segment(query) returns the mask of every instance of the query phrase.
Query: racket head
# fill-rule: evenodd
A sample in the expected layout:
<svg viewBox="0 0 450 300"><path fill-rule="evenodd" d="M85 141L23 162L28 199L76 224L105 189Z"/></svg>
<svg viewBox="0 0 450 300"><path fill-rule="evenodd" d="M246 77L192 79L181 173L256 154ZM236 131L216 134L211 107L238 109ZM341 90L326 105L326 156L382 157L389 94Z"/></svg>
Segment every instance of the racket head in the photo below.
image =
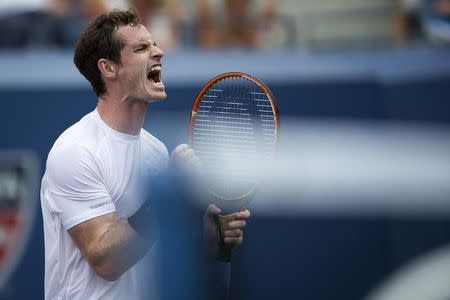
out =
<svg viewBox="0 0 450 300"><path fill-rule="evenodd" d="M260 182L255 175L254 164L271 157L275 154L278 141L279 124L277 103L269 88L260 80L249 74L238 72L229 72L217 76L208 81L201 90L195 100L192 108L189 123L189 143L201 160L206 170L207 186L210 196L221 208L225 208L229 211L235 211L245 206L252 198L256 192ZM251 172L247 172L246 168L252 168Z"/></svg>

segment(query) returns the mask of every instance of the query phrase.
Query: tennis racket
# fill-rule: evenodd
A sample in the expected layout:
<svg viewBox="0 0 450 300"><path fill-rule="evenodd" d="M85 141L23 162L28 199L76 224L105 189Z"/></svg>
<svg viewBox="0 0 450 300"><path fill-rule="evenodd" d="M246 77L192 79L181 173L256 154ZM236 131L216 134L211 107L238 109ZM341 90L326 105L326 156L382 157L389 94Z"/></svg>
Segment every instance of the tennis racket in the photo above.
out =
<svg viewBox="0 0 450 300"><path fill-rule="evenodd" d="M234 72L219 75L208 81L197 96L192 108L189 124L189 143L201 160L205 174L209 195L223 212L228 213L235 212L245 208L256 192L261 182L259 167L270 160L275 153L278 137L278 109L275 99L267 86L255 77L244 73ZM218 238L223 242L223 228L221 215L218 219Z"/></svg>

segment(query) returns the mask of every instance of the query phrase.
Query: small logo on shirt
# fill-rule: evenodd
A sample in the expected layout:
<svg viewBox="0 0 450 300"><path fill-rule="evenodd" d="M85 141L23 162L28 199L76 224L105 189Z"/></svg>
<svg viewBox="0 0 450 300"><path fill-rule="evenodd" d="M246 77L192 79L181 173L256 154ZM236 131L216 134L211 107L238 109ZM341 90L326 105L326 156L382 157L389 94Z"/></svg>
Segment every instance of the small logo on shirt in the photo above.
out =
<svg viewBox="0 0 450 300"><path fill-rule="evenodd" d="M107 200L102 202L101 202L90 206L91 209L96 209L113 203L112 202L111 200Z"/></svg>

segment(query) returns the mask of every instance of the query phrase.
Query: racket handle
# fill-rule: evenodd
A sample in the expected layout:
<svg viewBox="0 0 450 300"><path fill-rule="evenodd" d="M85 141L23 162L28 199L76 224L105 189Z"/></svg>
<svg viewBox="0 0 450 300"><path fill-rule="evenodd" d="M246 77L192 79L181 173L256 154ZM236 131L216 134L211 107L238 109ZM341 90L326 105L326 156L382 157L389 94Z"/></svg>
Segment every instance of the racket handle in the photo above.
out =
<svg viewBox="0 0 450 300"><path fill-rule="evenodd" d="M225 232L224 226L228 216L221 215L217 215L215 219L217 224L217 238L219 243L221 247L222 256L224 260L229 261L231 260L231 248L230 246L225 244L224 239L224 230Z"/></svg>

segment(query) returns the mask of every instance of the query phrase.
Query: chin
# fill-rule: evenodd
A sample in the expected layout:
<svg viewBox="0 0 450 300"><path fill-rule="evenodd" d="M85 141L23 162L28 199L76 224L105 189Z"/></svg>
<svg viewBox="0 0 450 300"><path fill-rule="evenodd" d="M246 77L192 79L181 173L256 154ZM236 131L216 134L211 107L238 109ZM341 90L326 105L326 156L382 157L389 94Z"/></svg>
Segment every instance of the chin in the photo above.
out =
<svg viewBox="0 0 450 300"><path fill-rule="evenodd" d="M165 91L163 92L159 92L156 94L152 94L148 96L147 101L148 102L159 102L165 100L167 97L167 95Z"/></svg>
<svg viewBox="0 0 450 300"><path fill-rule="evenodd" d="M148 81L144 82L143 91L144 98L146 102L157 102L162 101L167 98L167 96L164 85L162 82L160 82L156 84L151 82L147 80Z"/></svg>

